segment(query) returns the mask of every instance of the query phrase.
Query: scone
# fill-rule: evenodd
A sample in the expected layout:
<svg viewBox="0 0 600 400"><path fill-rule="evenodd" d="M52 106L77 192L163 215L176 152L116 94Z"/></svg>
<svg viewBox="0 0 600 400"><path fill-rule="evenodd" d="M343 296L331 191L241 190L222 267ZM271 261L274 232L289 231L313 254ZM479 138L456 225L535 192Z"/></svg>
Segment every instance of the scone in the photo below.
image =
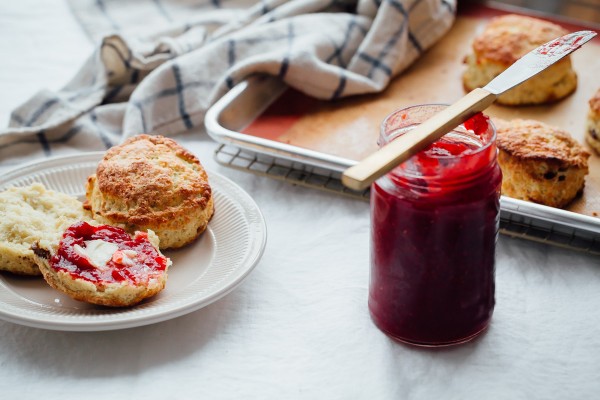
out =
<svg viewBox="0 0 600 400"><path fill-rule="evenodd" d="M554 207L564 207L570 202L584 189L585 177L588 172L588 159L590 155L585 149L566 132L560 129L537 121L516 119L509 122L498 119L493 119L497 129L497 144L499 149L498 160L503 173L502 194L513 198L525 200Z"/></svg>
<svg viewBox="0 0 600 400"><path fill-rule="evenodd" d="M585 139L589 146L599 154L600 154L600 91L599 89L589 101L589 111L587 119L587 126Z"/></svg>
<svg viewBox="0 0 600 400"><path fill-rule="evenodd" d="M207 174L198 159L171 139L160 136L152 136L143 134L130 138L120 145L109 149L99 164L96 173L88 178L86 189L86 198L85 207L92 211L93 218L101 223L122 226L129 232L153 230L159 238L161 249L181 247L195 240L206 228L209 221L213 214L213 197Z"/></svg>
<svg viewBox="0 0 600 400"><path fill-rule="evenodd" d="M473 53L467 56L465 60L467 68L463 76L463 83L465 90L470 91L479 87L483 87L517 60L535 48L543 44L568 33L565 29L555 24L535 18L510 14L492 19L481 34L476 37L472 44ZM542 104L556 101L565 97L574 91L577 85L577 76L572 67L571 60L569 55L537 75L505 93L498 98L497 102L505 105L525 105Z"/></svg>
<svg viewBox="0 0 600 400"><path fill-rule="evenodd" d="M75 198L62 193L48 190L41 184L35 183L29 186L10 188L0 193L0 270L22 275L40 275L40 271L34 260L34 255L31 249L33 243L40 240L56 240L68 226L79 220L90 220L89 213L84 210L81 203Z"/></svg>
<svg viewBox="0 0 600 400"><path fill-rule="evenodd" d="M77 300L95 304L116 307L131 306L162 291L166 284L168 268L171 264L170 260L161 254L158 248L158 239L152 231L135 233L133 237L121 228L105 225L92 225L86 222L79 222L67 228L60 241L41 240L32 244L35 260L49 285Z"/></svg>

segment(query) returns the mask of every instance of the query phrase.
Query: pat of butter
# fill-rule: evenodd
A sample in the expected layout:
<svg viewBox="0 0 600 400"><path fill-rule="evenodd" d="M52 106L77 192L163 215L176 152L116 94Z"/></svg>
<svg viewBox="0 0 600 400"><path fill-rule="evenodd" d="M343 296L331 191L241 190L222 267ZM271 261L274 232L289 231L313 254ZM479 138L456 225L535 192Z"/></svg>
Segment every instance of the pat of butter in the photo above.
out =
<svg viewBox="0 0 600 400"><path fill-rule="evenodd" d="M86 247L84 248L76 244L74 247L75 252L88 259L93 266L100 269L105 269L108 263L111 259L114 253L118 250L118 246L116 244L107 242L102 240L97 239L95 240L85 241Z"/></svg>

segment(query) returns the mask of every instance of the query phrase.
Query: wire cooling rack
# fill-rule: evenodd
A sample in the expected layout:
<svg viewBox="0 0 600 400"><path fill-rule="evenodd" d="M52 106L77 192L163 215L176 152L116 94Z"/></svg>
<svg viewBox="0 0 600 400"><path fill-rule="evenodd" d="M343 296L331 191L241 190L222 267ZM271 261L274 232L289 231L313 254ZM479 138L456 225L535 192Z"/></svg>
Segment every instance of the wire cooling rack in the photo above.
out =
<svg viewBox="0 0 600 400"><path fill-rule="evenodd" d="M349 189L342 185L340 178L342 174L300 163L277 158L262 154L258 154L229 145L220 145L215 152L215 157L216 161L223 165L288 182L294 184L323 190L368 201L369 197L369 190L360 191L356 191Z"/></svg>
<svg viewBox="0 0 600 400"><path fill-rule="evenodd" d="M219 146L215 152L215 160L220 164L237 169L303 186L327 191L359 199L365 201L369 201L369 190L355 191L347 188L341 184L341 174L327 170L300 163L253 152L230 145L223 144ZM557 225L551 222L542 221L525 216L502 210L500 217L500 233L509 236L583 252L595 255L600 255L600 233L591 232L579 229Z"/></svg>

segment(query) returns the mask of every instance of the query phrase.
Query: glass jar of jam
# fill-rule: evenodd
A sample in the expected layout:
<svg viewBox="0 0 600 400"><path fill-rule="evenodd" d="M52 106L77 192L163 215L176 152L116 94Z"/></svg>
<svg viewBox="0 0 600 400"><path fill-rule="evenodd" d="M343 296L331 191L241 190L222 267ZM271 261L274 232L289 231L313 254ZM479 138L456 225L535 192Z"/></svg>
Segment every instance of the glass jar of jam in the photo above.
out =
<svg viewBox="0 0 600 400"><path fill-rule="evenodd" d="M461 343L472 339L487 327L491 318L495 302L495 248L499 224L501 173L497 160L495 129L487 117L479 113L375 182L371 188L371 268L369 294L369 309L374 323L391 337L402 342L425 346L437 346ZM422 105L399 110L389 115L382 124L379 145L384 145L400 135L410 135L412 128L446 107L442 105Z"/></svg>

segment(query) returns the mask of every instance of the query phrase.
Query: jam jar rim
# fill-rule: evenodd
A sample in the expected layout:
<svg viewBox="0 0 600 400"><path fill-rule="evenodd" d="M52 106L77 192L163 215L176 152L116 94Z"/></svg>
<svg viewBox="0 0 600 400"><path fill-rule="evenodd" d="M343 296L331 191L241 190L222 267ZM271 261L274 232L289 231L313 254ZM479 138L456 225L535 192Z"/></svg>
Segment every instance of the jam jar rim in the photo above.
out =
<svg viewBox="0 0 600 400"><path fill-rule="evenodd" d="M496 127L491 118L487 118L488 126L492 129L492 133L489 139L480 147L467 153L461 153L457 155L421 155L427 159L442 160L464 159L480 155L486 151L490 151L490 147L496 146L497 132ZM395 137L390 140L386 133L386 125L391 118L403 111L408 111L414 109L428 107L441 107L446 108L450 104L440 103L423 103L396 109L388 114L380 125L380 131L377 145L382 146L381 140L385 141L382 145L386 145L395 139ZM424 176L399 168L403 164L400 164L382 177L386 177L389 174L410 179L435 179L439 175L428 175ZM482 168L482 173L489 168L493 167L498 153L497 147L494 156L486 166L488 168ZM457 126L462 126L467 132L462 123ZM415 156L411 156L406 162ZM428 119L427 117L424 121Z"/></svg>

